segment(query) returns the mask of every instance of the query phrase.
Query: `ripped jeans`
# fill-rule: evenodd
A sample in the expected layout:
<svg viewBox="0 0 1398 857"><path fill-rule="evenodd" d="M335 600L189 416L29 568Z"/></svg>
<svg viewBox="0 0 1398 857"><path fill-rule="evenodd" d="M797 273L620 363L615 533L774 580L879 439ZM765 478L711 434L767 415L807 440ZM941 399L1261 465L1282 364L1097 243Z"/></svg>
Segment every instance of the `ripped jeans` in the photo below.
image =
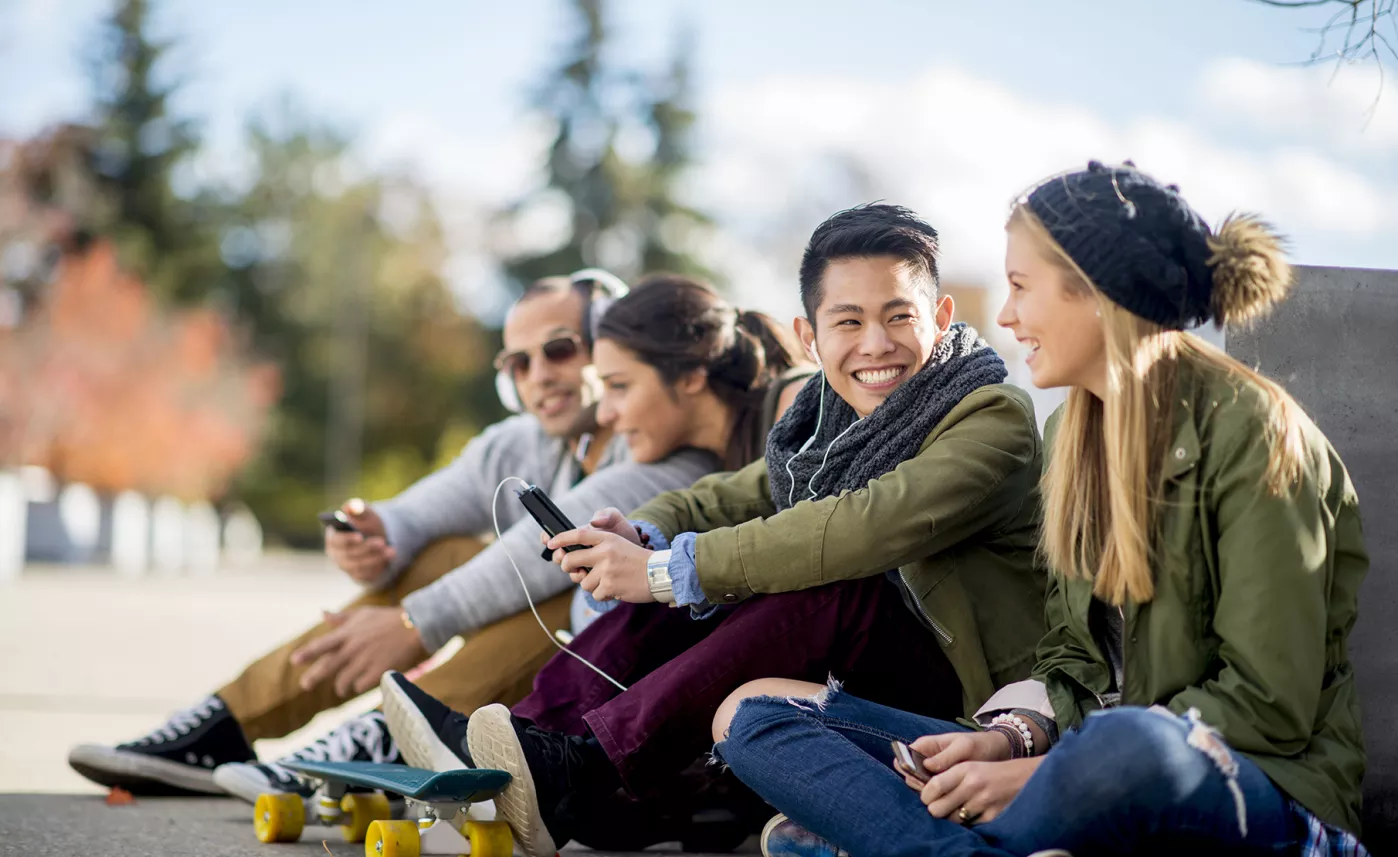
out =
<svg viewBox="0 0 1398 857"><path fill-rule="evenodd" d="M1097 854L1178 853L1294 853L1306 833L1291 812L1289 799L1252 762L1228 749L1209 729L1163 709L1123 708L1091 714L1081 728L1065 734L1002 815L988 823L969 827L930 815L918 796L892 768L891 739L909 742L925 735L967 730L960 725L903 712L853 697L833 687L815 700L760 698L744 701L734 716L727 738L714 749L744 783L797 823L857 857L962 857L966 855L1027 855L1042 849L1064 848L1077 857Z"/></svg>

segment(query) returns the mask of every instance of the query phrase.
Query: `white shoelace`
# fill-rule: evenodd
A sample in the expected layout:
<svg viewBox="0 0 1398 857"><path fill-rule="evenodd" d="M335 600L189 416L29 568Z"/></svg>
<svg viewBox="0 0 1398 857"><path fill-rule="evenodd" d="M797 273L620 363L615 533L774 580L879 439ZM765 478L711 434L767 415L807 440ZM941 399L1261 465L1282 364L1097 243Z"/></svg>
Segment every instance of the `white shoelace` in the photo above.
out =
<svg viewBox="0 0 1398 857"><path fill-rule="evenodd" d="M326 736L285 758L289 760L341 762L361 760L360 755L361 748L367 753L369 762L382 763L396 761L398 757L397 747L385 730L385 723L381 714L375 711L352 719Z"/></svg>
<svg viewBox="0 0 1398 857"><path fill-rule="evenodd" d="M165 724L157 728L143 738L139 739L138 743L147 744L162 743L175 740L189 733L209 719L215 712L224 709L222 701L216 697L211 697L189 708L176 712L169 717Z"/></svg>

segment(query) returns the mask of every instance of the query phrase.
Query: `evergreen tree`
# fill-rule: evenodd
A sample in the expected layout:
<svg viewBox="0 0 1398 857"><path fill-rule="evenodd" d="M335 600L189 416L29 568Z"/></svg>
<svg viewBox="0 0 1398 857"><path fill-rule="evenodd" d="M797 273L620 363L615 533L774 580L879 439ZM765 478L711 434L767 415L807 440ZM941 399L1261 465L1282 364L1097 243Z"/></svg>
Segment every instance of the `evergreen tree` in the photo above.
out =
<svg viewBox="0 0 1398 857"><path fill-rule="evenodd" d="M708 224L706 217L675 199L676 188L691 159L692 110L689 71L690 41L682 41L670 68L660 76L608 66L605 55L607 32L603 0L570 0L577 22L575 34L563 50L562 62L550 70L533 99L534 108L553 120L557 130L547 155L545 184L502 212L501 219L515 231L533 207L561 199L567 200L569 224L567 238L556 247L533 253L509 254L504 268L516 289L542 276L566 273L585 266L604 266L627 278L658 269L705 275L709 273L687 248L696 232ZM618 145L621 136L649 141L648 152ZM515 235L516 243L527 243L528 236Z"/></svg>
<svg viewBox="0 0 1398 857"><path fill-rule="evenodd" d="M151 32L151 4L145 0L119 0L113 13L103 21L90 64L94 93L92 168L102 192L102 201L84 216L86 228L115 240L123 265L148 283L158 297L183 303L203 300L223 274L213 227L212 202L206 198L183 198L176 193L172 181L177 167L196 151L199 141L193 122L173 115L168 103L181 84L164 66L170 43L156 41Z"/></svg>

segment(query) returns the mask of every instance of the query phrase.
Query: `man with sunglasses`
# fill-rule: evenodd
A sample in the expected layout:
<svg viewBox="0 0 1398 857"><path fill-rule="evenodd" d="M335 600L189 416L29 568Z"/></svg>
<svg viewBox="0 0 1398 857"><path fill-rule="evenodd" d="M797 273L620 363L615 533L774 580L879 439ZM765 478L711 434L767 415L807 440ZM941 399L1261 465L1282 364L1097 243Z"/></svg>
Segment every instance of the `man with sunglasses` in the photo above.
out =
<svg viewBox="0 0 1398 857"><path fill-rule="evenodd" d="M514 497L496 487L509 476L544 487L568 517L580 523L605 506L633 508L665 491L687 487L718 465L708 453L681 452L659 463L632 464L623 441L597 426L590 369L592 330L611 302L625 293L625 285L606 272L591 270L535 282L512 308L503 327L504 348L495 361L501 403L518 414L488 428L450 465L424 478L392 499L371 504L351 499L341 510L355 532L326 528L326 554L367 590L350 605L247 667L238 678L198 704L176 714L144 738L116 746L81 745L70 751L69 764L88 779L145 794L231 793L252 801L262 791L302 791L303 784L277 763L259 764L250 743L259 738L284 736L317 715L376 685L385 670L408 670L437 651L436 665L420 681L458 709L471 710L494 701L512 705L531 690L534 675L555 649L529 608L532 599L549 631L581 627L584 601L573 604L575 588L539 551L537 527ZM355 718L295 755L318 760L396 762L400 757L378 711ZM488 547L477 537L492 534L494 513L504 537ZM442 650L458 634L466 639L454 653ZM511 556L530 586L527 598L511 560Z"/></svg>

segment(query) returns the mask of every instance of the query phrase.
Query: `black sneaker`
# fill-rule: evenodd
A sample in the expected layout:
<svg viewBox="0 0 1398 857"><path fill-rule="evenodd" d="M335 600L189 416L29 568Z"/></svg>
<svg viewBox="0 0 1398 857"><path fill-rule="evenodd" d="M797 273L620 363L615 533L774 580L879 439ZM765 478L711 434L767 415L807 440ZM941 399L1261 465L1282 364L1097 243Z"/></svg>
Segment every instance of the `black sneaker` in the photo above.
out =
<svg viewBox="0 0 1398 857"><path fill-rule="evenodd" d="M542 730L511 716L506 706L495 704L479 709L468 721L468 751L479 767L506 771L512 775L512 781L495 799L497 817L509 824L525 857L551 857L572 837L567 820L578 808L569 805L579 799L587 801L600 794L613 794L621 784L615 768L594 740Z"/></svg>
<svg viewBox="0 0 1398 857"><path fill-rule="evenodd" d="M388 764L399 763L402 757L390 733L382 712L371 711L351 719L324 737L274 763L232 763L219 766L214 773L214 782L227 793L253 804L262 793L295 793L305 797L311 796L315 790L295 772L280 763L288 761L370 762Z"/></svg>
<svg viewBox="0 0 1398 857"><path fill-rule="evenodd" d="M383 698L383 710L388 727L408 764L418 767L440 772L476 767L467 746L467 715L456 712L418 687L397 671L389 671L381 678L380 687Z"/></svg>
<svg viewBox="0 0 1398 857"><path fill-rule="evenodd" d="M212 696L197 705L174 714L161 726L143 738L113 747L89 744L76 746L69 752L68 763L77 773L103 786L119 786L135 795L160 796L224 793L213 781L213 770L222 764L255 760L255 755L240 726L219 697Z"/></svg>

